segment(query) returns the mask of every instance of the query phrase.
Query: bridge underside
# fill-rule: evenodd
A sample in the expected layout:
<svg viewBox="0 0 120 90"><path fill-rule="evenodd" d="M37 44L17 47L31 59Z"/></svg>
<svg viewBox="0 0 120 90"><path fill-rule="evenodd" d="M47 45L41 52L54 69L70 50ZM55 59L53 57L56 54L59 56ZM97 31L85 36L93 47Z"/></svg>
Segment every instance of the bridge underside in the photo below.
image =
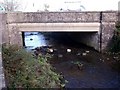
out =
<svg viewBox="0 0 120 90"><path fill-rule="evenodd" d="M79 42L83 43L87 45L96 49L96 50L100 50L99 47L98 41L99 31L100 24L98 23L13 23L8 25L9 29L9 35L12 35L8 37L10 37L10 44L18 44L19 42L19 45L23 45L22 36L22 32L77 32L75 33L79 32L79 34L73 35L71 34L70 36ZM82 34L83 33L85 34Z"/></svg>
<svg viewBox="0 0 120 90"><path fill-rule="evenodd" d="M100 42L99 37L100 36L98 32L72 32L74 33L69 33L69 35L71 38L72 39L77 42L80 43L82 43L88 46L92 47L96 50L100 51L100 45L99 40Z"/></svg>

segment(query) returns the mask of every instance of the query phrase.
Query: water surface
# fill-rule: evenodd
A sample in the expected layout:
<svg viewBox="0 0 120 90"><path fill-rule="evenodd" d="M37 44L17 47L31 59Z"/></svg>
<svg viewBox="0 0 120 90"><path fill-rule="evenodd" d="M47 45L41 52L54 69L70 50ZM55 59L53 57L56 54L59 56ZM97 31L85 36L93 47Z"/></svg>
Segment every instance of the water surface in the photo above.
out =
<svg viewBox="0 0 120 90"><path fill-rule="evenodd" d="M53 67L55 67L57 72L62 74L67 81L68 79L68 82L65 87L68 88L116 88L120 87L120 73L111 68L111 67L108 63L113 60L115 60L111 57L109 57L109 60L106 56L99 53L92 48L89 47L82 44L79 44L69 39L70 38L66 36L65 33L61 34L57 33L51 34L33 33L32 35L30 31L29 33L25 34L25 44L28 49L33 49L36 47L51 45L54 52L52 55L52 59L51 57L48 61L50 62ZM83 65L83 68L82 66L80 70L78 67L78 64L75 63L79 63ZM70 49L71 51L69 52L66 50Z"/></svg>

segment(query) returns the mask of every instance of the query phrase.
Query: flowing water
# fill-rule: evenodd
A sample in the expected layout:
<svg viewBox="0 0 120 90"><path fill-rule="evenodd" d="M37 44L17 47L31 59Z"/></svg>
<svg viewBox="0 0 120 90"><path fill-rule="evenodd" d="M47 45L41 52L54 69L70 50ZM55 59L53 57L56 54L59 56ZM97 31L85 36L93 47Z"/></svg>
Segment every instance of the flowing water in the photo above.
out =
<svg viewBox="0 0 120 90"><path fill-rule="evenodd" d="M51 34L50 32L49 34L34 32L26 32L25 35L25 45L27 49L33 49L36 47L46 46L51 45L54 51L52 54L52 58L49 59L49 61L54 68L55 66L56 71L64 76L64 77L68 82L65 87L68 88L116 88L120 87L120 73L111 68L110 64L108 63L115 59L111 58L113 57L109 57L109 58L104 55L103 55L96 51L94 49L81 44L79 44L69 39L70 38L66 36L65 33L61 33L59 36L59 33Z"/></svg>

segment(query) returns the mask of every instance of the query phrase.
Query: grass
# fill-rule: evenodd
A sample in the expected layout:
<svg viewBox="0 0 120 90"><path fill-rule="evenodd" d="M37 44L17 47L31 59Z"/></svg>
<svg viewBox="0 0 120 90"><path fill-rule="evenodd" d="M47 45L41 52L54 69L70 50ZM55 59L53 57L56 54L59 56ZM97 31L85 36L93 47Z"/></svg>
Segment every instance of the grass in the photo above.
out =
<svg viewBox="0 0 120 90"><path fill-rule="evenodd" d="M54 71L53 67L47 62L47 58L45 57L39 56L36 60L32 54L19 47L14 45L15 46L9 46L3 45L2 49L2 53L4 69L5 74L6 82L8 88L58 88L65 85L62 83L61 82L62 76Z"/></svg>

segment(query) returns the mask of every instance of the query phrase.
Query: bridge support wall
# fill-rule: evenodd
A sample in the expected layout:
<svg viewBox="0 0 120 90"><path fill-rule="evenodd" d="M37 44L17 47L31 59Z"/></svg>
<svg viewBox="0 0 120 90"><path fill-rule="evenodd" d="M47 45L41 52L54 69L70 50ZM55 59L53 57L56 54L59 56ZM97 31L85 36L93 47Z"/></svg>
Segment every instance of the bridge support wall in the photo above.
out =
<svg viewBox="0 0 120 90"><path fill-rule="evenodd" d="M101 38L102 36L101 45L101 51L106 52L104 51L108 51L111 47L110 48L111 44L113 44L112 42L112 38L113 38L116 27L115 29L115 23L107 22L109 23L104 22L102 25L102 34Z"/></svg>
<svg viewBox="0 0 120 90"><path fill-rule="evenodd" d="M99 32L78 32L76 33L70 33L69 35L71 38L72 39L79 43L82 43L86 45L94 48L95 50L100 51L99 38Z"/></svg>
<svg viewBox="0 0 120 90"><path fill-rule="evenodd" d="M7 16L5 13L1 13L0 16L0 44L5 43L9 44L9 33L7 27L7 23L6 25L7 21L6 15Z"/></svg>

